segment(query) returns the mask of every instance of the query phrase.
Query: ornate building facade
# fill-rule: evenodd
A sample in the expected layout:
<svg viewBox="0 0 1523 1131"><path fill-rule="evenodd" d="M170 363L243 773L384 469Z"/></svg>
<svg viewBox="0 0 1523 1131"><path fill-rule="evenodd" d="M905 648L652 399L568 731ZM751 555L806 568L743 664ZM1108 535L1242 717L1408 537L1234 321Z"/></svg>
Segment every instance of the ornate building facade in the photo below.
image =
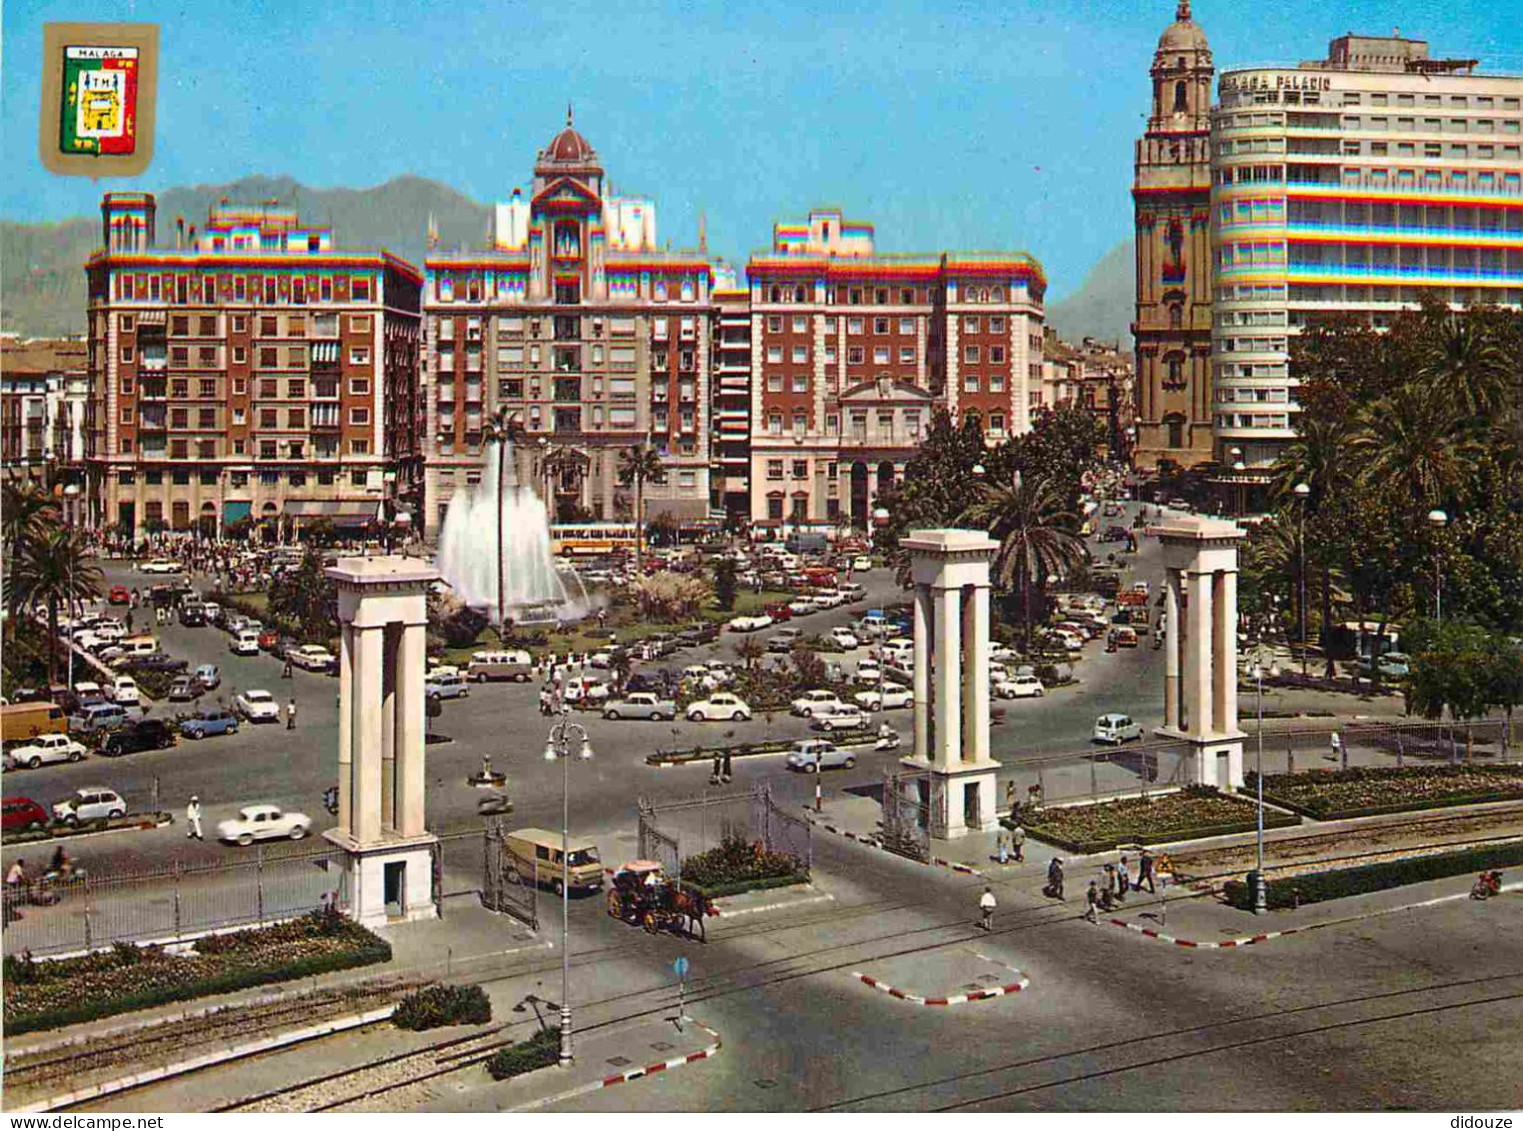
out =
<svg viewBox="0 0 1523 1131"><path fill-rule="evenodd" d="M1134 198L1136 257L1136 311L1133 325L1136 353L1136 468L1150 471L1166 460L1185 468L1212 457L1211 367L1212 267L1210 224L1211 164L1210 143L1213 60L1205 34L1192 20L1189 0L1179 0L1175 21L1160 36L1151 70L1153 106L1145 134L1136 144Z"/></svg>

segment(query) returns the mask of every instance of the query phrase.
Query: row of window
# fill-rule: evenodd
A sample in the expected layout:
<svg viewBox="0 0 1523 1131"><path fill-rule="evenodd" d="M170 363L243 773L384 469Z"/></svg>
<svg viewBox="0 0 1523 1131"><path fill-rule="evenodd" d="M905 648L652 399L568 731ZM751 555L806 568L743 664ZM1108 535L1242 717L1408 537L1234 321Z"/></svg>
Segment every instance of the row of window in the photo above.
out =
<svg viewBox="0 0 1523 1131"><path fill-rule="evenodd" d="M1353 106L1366 104L1372 106L1414 106L1418 104L1418 95L1408 92L1372 92L1367 95L1353 91L1345 91L1342 95L1342 106ZM1483 110L1495 109L1499 104L1502 109L1516 110L1520 108L1520 98L1516 96L1473 95L1452 94L1448 96L1448 106L1455 108L1472 107ZM1421 105L1432 107L1443 105L1444 94L1422 94Z"/></svg>
<svg viewBox="0 0 1523 1131"><path fill-rule="evenodd" d="M191 396L189 378L158 379L124 376L119 379L119 391L124 395L132 395L136 389L142 398L171 397L182 400ZM314 379L312 383L312 396L320 398L337 397L340 392L338 379ZM273 399L281 397L280 378L258 378L257 395L262 399ZM284 396L288 399L303 399L308 395L306 378L287 378ZM197 395L202 398L215 398L219 396L217 378L197 378ZM355 396L369 396L370 380L366 378L350 378L348 391ZM231 380L232 396L248 396L248 378L234 376Z"/></svg>
<svg viewBox="0 0 1523 1131"><path fill-rule="evenodd" d="M292 486L305 486L308 472L293 469L284 471L271 470L258 472L261 485L277 485L283 476ZM249 485L251 472L239 470L227 473L229 488L243 488ZM197 482L203 486L217 486L223 474L216 470L202 470L197 473ZM370 478L368 469L353 469L347 474L351 486L368 487ZM145 486L163 486L165 472L158 470L141 471ZM120 486L135 486L140 472L124 468L116 474ZM170 471L171 483L176 486L188 486L192 480L189 470L176 469ZM330 486L335 484L338 473L331 470L320 470L314 473L318 485ZM151 509L156 501L150 500L145 504Z"/></svg>
<svg viewBox="0 0 1523 1131"><path fill-rule="evenodd" d="M217 314L204 313L197 315L175 315L168 319L168 334L175 337L221 337L221 320ZM261 315L255 320L258 337L269 338L286 336L300 338L306 337L309 320L306 314L295 313L287 315ZM314 338L332 338L338 336L339 322L337 313L315 313L309 319ZM349 333L367 335L371 332L372 320L369 314L351 314L346 317L345 325ZM232 313L229 317L232 334L249 333L250 316ZM123 313L118 316L119 330L125 334L133 333L137 327L137 314Z"/></svg>
<svg viewBox="0 0 1523 1131"><path fill-rule="evenodd" d="M493 299L523 299L528 282L525 276L498 272L491 281L475 274L457 279L452 273L435 274L433 290L438 303L450 303L459 300L471 303L479 303ZM657 302L668 301L695 302L700 298L703 288L699 278L684 276L675 285L662 278L650 280L648 288L643 280L630 297L647 298ZM556 282L556 303L571 304L581 301L580 287L575 282Z"/></svg>
<svg viewBox="0 0 1523 1131"><path fill-rule="evenodd" d="M347 301L368 302L372 295L372 278L367 275L301 275L279 274L199 275L117 272L113 276L114 295L117 300L142 300L180 304L210 305L229 301L267 304Z"/></svg>
<svg viewBox="0 0 1523 1131"><path fill-rule="evenodd" d="M236 457L249 457L252 451L261 459L303 459L307 458L330 459L339 458L339 445L335 442L314 443L310 457L304 440L273 441L261 439L252 450L247 439L234 437L230 439L226 454ZM219 458L218 441L209 439L188 440L171 438L166 445L163 441L144 438L136 447L136 454L147 459L196 459L205 460ZM347 445L348 455L371 455L371 443L367 438L352 438ZM119 437L118 454L134 455L135 446L132 437ZM279 450L279 444L285 444L284 455Z"/></svg>
<svg viewBox="0 0 1523 1131"><path fill-rule="evenodd" d="M151 406L136 410L131 405L123 405L119 411L120 424L132 424L135 417L143 428L166 427L184 429L190 428L190 410L186 408L172 408L166 413L162 407ZM312 404L310 411L311 427L334 427L340 423L339 406L335 404ZM307 428L308 412L307 406L295 406L285 409L286 429L303 429ZM201 430L220 429L216 408L204 407L197 410L196 427ZM280 410L275 408L259 408L256 414L259 427L265 429L279 428ZM352 425L368 425L371 421L369 407L351 406L347 422ZM230 409L232 426L245 426L249 419L248 410L240 405Z"/></svg>

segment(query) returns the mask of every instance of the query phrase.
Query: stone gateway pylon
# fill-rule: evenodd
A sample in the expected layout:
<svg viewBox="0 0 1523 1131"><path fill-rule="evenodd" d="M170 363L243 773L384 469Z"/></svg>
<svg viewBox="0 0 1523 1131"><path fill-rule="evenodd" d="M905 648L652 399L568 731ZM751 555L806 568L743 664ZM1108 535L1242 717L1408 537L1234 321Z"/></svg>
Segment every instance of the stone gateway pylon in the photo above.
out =
<svg viewBox="0 0 1523 1131"><path fill-rule="evenodd" d="M1165 568L1165 722L1158 734L1194 745L1191 782L1231 790L1243 785L1243 733L1239 727L1237 677L1237 598L1238 546L1245 532L1231 521L1183 515L1147 529L1162 543Z"/></svg>
<svg viewBox="0 0 1523 1131"><path fill-rule="evenodd" d="M427 591L439 572L414 558L392 556L342 559L324 572L337 583L340 630L338 825L324 836L347 852L349 905L353 918L367 926L436 917L433 861L438 839L425 829L424 737Z"/></svg>
<svg viewBox="0 0 1523 1131"><path fill-rule="evenodd" d="M947 529L916 531L899 543L910 553L914 596L914 755L902 759L902 765L920 775L930 795L919 798L929 816L932 836L952 838L996 827L996 781L999 764L990 757L990 561L999 544L980 531Z"/></svg>

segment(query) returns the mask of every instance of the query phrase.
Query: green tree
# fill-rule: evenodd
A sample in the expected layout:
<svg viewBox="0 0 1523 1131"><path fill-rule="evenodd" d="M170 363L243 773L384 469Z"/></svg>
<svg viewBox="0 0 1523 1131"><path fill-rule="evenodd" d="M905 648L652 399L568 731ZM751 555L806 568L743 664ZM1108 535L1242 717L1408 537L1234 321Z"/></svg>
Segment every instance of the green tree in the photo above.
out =
<svg viewBox="0 0 1523 1131"><path fill-rule="evenodd" d="M665 468L658 453L646 443L641 442L630 446L620 453L618 474L620 482L625 486L634 485L636 493L635 521L638 529L636 545L636 558L637 566L643 563L643 546L645 517L644 492L647 483L662 484L665 480Z"/></svg>
<svg viewBox="0 0 1523 1131"><path fill-rule="evenodd" d="M48 631L48 674L50 683L56 681L57 666L58 621L60 606L71 607L80 602L99 598L103 591L103 577L99 567L87 558L83 535L69 528L53 526L36 530L23 537L10 561L7 596L12 616L24 611L46 610Z"/></svg>
<svg viewBox="0 0 1523 1131"><path fill-rule="evenodd" d="M722 610L729 611L734 609L738 585L736 562L730 558L722 558L715 564L714 585L717 605Z"/></svg>
<svg viewBox="0 0 1523 1131"><path fill-rule="evenodd" d="M307 640L327 640L338 621L337 589L334 582L324 574L320 556L313 549L308 549L297 568L281 575L270 585L268 606L272 615L283 618L293 623L302 637Z"/></svg>
<svg viewBox="0 0 1523 1131"><path fill-rule="evenodd" d="M1489 423L1509 399L1514 378L1505 349L1488 323L1466 312L1444 313L1422 357L1418 377L1437 392L1456 416L1473 418L1482 423Z"/></svg>
<svg viewBox="0 0 1523 1131"><path fill-rule="evenodd" d="M1441 718L1446 706L1454 718L1462 720L1480 717L1497 704L1494 698L1497 688L1490 666L1493 655L1488 634L1478 626L1448 621L1441 624L1425 621L1409 627L1406 638L1412 659L1409 689L1409 701L1412 709L1428 718Z"/></svg>
<svg viewBox="0 0 1523 1131"><path fill-rule="evenodd" d="M0 494L0 528L3 532L4 547L12 554L19 553L22 543L58 521L57 501L34 483L21 481L6 481Z"/></svg>
<svg viewBox="0 0 1523 1131"><path fill-rule="evenodd" d="M1024 632L1024 651L1030 655L1033 627L1037 617L1032 591L1033 585L1042 585L1048 578L1087 562L1087 551L1081 538L1075 532L1079 525L1078 516L1064 508L1058 487L1047 479L1024 480L1018 473L1008 485L980 485L978 496L965 512L968 519L986 530L1000 543L992 565L995 582L1018 593Z"/></svg>

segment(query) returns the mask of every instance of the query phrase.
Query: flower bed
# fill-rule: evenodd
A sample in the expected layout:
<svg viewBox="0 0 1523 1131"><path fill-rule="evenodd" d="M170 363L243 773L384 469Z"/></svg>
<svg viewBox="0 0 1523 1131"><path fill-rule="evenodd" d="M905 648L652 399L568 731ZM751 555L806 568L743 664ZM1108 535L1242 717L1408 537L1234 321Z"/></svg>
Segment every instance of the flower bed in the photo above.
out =
<svg viewBox="0 0 1523 1131"><path fill-rule="evenodd" d="M558 1064L560 1032L559 1026L541 1030L528 1040L503 1048L493 1055L486 1063L487 1070L495 1080L502 1080L541 1068Z"/></svg>
<svg viewBox="0 0 1523 1131"><path fill-rule="evenodd" d="M1265 800L1317 819L1335 819L1523 798L1523 766L1495 765L1457 765L1453 766L1369 767L1264 776Z"/></svg>
<svg viewBox="0 0 1523 1131"><path fill-rule="evenodd" d="M1501 846L1477 848L1380 862L1358 867L1299 874L1281 879L1270 879L1266 886L1268 907L1272 910L1373 892L1427 881L1523 864L1523 843L1513 843ZM1245 911L1251 909L1247 885L1240 881L1230 881L1223 885L1223 893L1229 902Z"/></svg>
<svg viewBox="0 0 1523 1131"><path fill-rule="evenodd" d="M113 949L70 959L40 962L25 954L4 960L4 1022L8 1034L50 1029L139 1009L390 960L391 945L336 912L318 912L290 922L197 939L194 954L170 954L161 947L118 943Z"/></svg>
<svg viewBox="0 0 1523 1131"><path fill-rule="evenodd" d="M805 882L808 878L808 866L793 854L767 852L759 842L750 842L741 837L731 836L726 838L718 847L684 860L682 866L683 883L698 888L706 897L713 898L747 891Z"/></svg>
<svg viewBox="0 0 1523 1131"><path fill-rule="evenodd" d="M1249 831L1257 827L1256 804L1247 798L1222 793L1211 787L1191 786L1180 791L1147 798L1130 798L1088 805L1041 809L1025 826L1029 835L1079 855L1103 851L1124 843L1158 844ZM1265 828L1273 828L1299 824L1299 818L1265 809Z"/></svg>

